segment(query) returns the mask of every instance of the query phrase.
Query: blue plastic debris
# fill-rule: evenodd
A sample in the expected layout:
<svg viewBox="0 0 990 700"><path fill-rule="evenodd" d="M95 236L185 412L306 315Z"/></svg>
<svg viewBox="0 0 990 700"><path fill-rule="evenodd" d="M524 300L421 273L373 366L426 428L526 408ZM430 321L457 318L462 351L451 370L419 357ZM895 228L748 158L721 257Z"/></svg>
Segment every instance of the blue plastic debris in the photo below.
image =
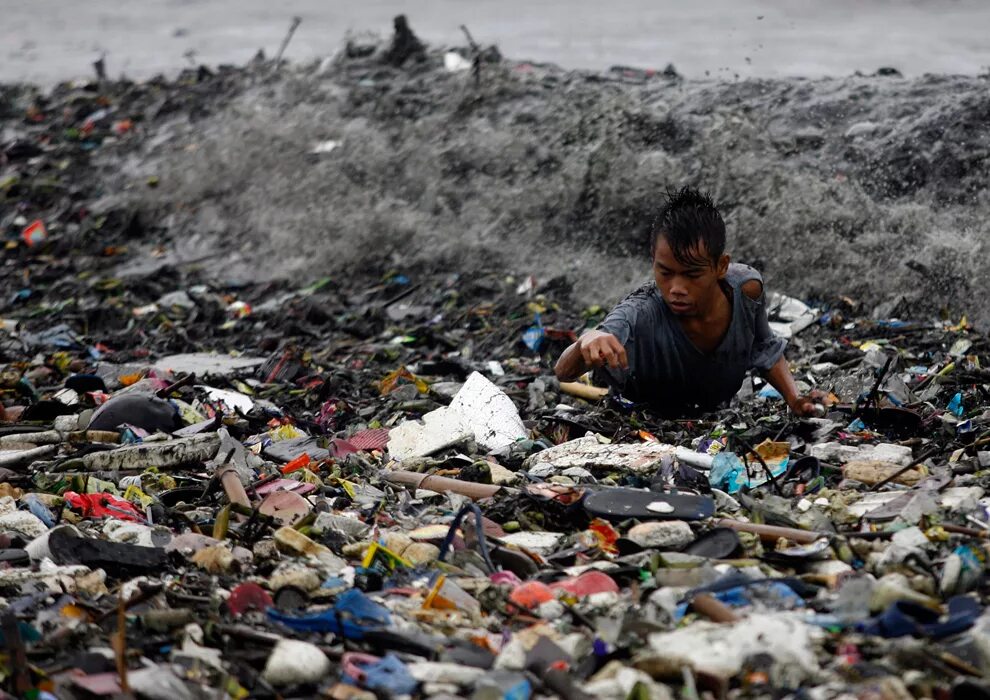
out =
<svg viewBox="0 0 990 700"><path fill-rule="evenodd" d="M268 617L296 631L308 632L329 633L349 639L361 640L367 632L381 629L390 625L391 621L388 610L370 599L359 589L350 589L339 596L333 608L310 615L302 616L287 615L273 607L267 611Z"/></svg>
<svg viewBox="0 0 990 700"><path fill-rule="evenodd" d="M532 352L539 352L545 337L545 331L541 321L540 314L535 314L535 323L524 331L522 337L523 342Z"/></svg>
<svg viewBox="0 0 990 700"><path fill-rule="evenodd" d="M947 408L949 412L958 417L962 417L964 415L965 411L963 404L962 393L956 393L949 402Z"/></svg>
<svg viewBox="0 0 990 700"><path fill-rule="evenodd" d="M413 694L418 684L404 663L390 651L381 659L363 654L345 654L343 662L346 675L344 679L347 683L360 686L366 689L379 692L391 697Z"/></svg>
<svg viewBox="0 0 990 700"><path fill-rule="evenodd" d="M54 527L56 522L55 516L45 504L41 502L37 494L30 493L25 495L21 499L21 503L26 506L29 511L37 517L49 528Z"/></svg>
<svg viewBox="0 0 990 700"><path fill-rule="evenodd" d="M851 432L860 432L866 430L867 428L864 422L860 419L856 418L846 426L846 431Z"/></svg>
<svg viewBox="0 0 990 700"><path fill-rule="evenodd" d="M730 494L736 493L743 487L752 488L765 484L769 479L761 464L750 465L751 478L747 475L746 466L738 456L731 452L724 451L714 456L709 476L709 482L712 488L716 488ZM771 465L770 470L775 478L786 472L789 458L784 458L781 463Z"/></svg>
<svg viewBox="0 0 990 700"><path fill-rule="evenodd" d="M779 391L769 384L766 384L757 394L760 398L771 399L781 399L783 398Z"/></svg>
<svg viewBox="0 0 990 700"><path fill-rule="evenodd" d="M705 592L731 608L741 608L762 604L776 610L793 609L806 607L804 600L785 582L766 580L756 580L744 584L719 590L706 590L702 589L693 592ZM675 622L680 621L688 611L691 595L690 595L676 607Z"/></svg>

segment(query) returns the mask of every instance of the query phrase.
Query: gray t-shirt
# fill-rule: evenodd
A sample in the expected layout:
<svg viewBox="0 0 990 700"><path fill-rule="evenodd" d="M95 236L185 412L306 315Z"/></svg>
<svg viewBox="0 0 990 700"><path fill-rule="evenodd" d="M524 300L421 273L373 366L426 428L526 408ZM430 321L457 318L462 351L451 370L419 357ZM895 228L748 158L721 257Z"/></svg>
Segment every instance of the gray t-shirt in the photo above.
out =
<svg viewBox="0 0 990 700"><path fill-rule="evenodd" d="M648 402L664 415L673 416L689 415L712 410L727 402L739 389L749 369L769 370L783 354L786 341L774 335L769 327L764 298L753 300L742 291L742 284L751 280L763 281L760 274L749 266L731 263L724 280L731 295L732 317L725 337L712 353L704 353L691 342L674 314L670 311L653 281L631 293L610 312L598 328L614 335L626 349L629 370L602 369L596 376L616 389L623 397L636 402Z"/></svg>

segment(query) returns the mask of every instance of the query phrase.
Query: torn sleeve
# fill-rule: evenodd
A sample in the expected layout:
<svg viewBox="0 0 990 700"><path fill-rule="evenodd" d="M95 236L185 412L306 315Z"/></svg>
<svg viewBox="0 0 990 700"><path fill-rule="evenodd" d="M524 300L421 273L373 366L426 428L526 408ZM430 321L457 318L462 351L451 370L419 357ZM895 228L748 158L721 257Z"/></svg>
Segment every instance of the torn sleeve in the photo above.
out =
<svg viewBox="0 0 990 700"><path fill-rule="evenodd" d="M763 372L769 371L783 355L787 344L786 340L774 334L769 325L765 298L765 294L761 294L755 308L755 326L754 341L750 357L750 367Z"/></svg>

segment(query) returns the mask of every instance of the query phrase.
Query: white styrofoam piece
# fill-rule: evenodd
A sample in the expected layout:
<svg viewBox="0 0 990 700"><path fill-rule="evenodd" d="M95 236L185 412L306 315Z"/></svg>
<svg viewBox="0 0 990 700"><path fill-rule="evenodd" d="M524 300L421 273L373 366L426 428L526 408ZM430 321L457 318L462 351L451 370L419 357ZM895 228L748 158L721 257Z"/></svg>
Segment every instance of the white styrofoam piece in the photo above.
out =
<svg viewBox="0 0 990 700"><path fill-rule="evenodd" d="M454 397L450 405L425 414L421 421L407 421L392 429L389 435L388 449L390 456L400 460L427 456L472 436L481 448L491 451L509 445L526 436L527 432L511 399L480 373L473 372Z"/></svg>

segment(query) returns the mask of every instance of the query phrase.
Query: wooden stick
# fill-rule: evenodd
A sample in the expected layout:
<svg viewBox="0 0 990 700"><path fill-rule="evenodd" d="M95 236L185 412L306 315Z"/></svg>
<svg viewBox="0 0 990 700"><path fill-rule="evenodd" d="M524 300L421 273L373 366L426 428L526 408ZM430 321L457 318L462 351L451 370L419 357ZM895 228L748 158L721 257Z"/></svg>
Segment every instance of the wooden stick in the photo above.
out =
<svg viewBox="0 0 990 700"><path fill-rule="evenodd" d="M693 610L698 613L717 623L731 623L739 621L741 617L725 604L709 594L703 593L698 593L691 600L690 605Z"/></svg>
<svg viewBox="0 0 990 700"><path fill-rule="evenodd" d="M289 29L279 49L275 58L274 71L279 69L282 57L290 41L299 25L301 24L302 18L298 16L294 16Z"/></svg>
<svg viewBox="0 0 990 700"><path fill-rule="evenodd" d="M591 386L578 382L560 382L560 388L563 393L590 401L599 401L608 395L608 389L604 388Z"/></svg>
<svg viewBox="0 0 990 700"><path fill-rule="evenodd" d="M810 544L827 535L823 533L792 528L753 523L727 519L721 519L715 523L715 527L726 527L741 532L746 532L759 535L761 540L765 542L776 542L779 538L784 538L800 544Z"/></svg>
<svg viewBox="0 0 990 700"><path fill-rule="evenodd" d="M475 483L439 476L423 474L402 470L388 472L384 473L384 479L392 483L433 491L440 493L451 492L466 496L474 500L492 497L504 488L497 485Z"/></svg>

